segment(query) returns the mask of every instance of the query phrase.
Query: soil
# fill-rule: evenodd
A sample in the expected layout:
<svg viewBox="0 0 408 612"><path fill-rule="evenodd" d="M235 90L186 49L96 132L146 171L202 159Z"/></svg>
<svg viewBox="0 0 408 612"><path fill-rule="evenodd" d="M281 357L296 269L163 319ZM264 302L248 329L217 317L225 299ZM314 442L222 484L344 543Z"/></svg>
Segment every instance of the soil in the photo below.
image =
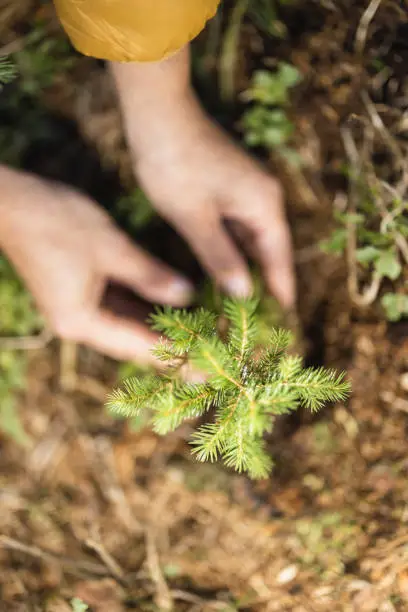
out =
<svg viewBox="0 0 408 612"><path fill-rule="evenodd" d="M299 291L299 316L306 341L305 357L311 363L346 369L354 387L349 404L333 406L313 419L305 415L281 428L270 444L277 464L270 480L255 484L216 465L199 465L189 456L188 427L162 439L147 431L136 433L107 416L101 405L117 380L117 365L81 348L75 373L61 357L73 348L54 344L32 355L26 388L19 401L20 414L33 443L26 451L5 438L1 440L0 537L0 611L69 611L71 597L80 597L95 612L173 610L194 612L245 610L268 612L397 612L408 609L408 442L408 321L387 325L378 307L355 308L347 289L347 262L323 253L316 244L330 233L333 203L348 197L342 131L348 125L360 144L361 126L373 119L360 93L367 91L403 154L408 147L404 132L393 129L407 114L408 6L396 0L371 1L372 19L365 27L366 2L343 0L338 2L312 0L281 5L278 12L288 31L284 40L269 39L248 20L244 23L237 72L238 89L244 89L254 68L283 60L298 66L305 78L295 94L291 114L296 127L295 143L305 163L298 170L277 158L265 160L284 183L295 244ZM101 63L78 57L73 68L63 74L37 99L49 138L32 139L23 159L26 168L76 184L111 209L120 192L134 185L111 83ZM2 41L11 47L36 16L44 17L51 36L61 36L51 6L20 0L11 8L0 3ZM175 234L158 220L137 237L172 264L186 267L194 278L200 279L199 268ZM218 68L214 45L209 53L205 36L197 43L207 49L198 83L211 110L239 138L240 103L227 111L205 87ZM393 182L396 170L381 135L376 133L372 164L385 180ZM62 390L60 386L74 373L74 389ZM383 68L373 69L375 59ZM228 21L228 5L222 16Z"/></svg>

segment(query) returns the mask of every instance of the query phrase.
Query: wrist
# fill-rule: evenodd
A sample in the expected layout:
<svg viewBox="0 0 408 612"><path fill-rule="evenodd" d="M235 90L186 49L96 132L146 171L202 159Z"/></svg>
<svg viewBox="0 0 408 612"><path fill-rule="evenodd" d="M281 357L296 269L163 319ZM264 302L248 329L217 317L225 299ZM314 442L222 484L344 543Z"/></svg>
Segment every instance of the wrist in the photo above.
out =
<svg viewBox="0 0 408 612"><path fill-rule="evenodd" d="M158 155L162 158L171 153L174 146L183 147L183 141L197 139L204 116L189 79L189 53L187 47L170 58L160 62L145 64L111 64L111 69L116 85L121 105L124 125L128 143L135 161Z"/></svg>
<svg viewBox="0 0 408 612"><path fill-rule="evenodd" d="M115 81L122 107L131 102L133 110L144 109L149 103L155 103L159 100L171 103L181 98L191 90L190 83L190 54L187 46L170 57L161 61L141 63L135 62L122 63L116 62L110 62L109 67Z"/></svg>

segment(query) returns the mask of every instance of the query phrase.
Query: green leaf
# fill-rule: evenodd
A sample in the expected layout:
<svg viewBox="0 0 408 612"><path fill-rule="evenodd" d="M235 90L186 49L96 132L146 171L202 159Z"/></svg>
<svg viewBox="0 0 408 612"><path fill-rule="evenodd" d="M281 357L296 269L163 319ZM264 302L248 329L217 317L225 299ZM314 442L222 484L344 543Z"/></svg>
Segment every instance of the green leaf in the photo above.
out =
<svg viewBox="0 0 408 612"><path fill-rule="evenodd" d="M301 75L298 69L294 66L284 62L280 62L277 77L287 88L291 88L298 84L302 79Z"/></svg>
<svg viewBox="0 0 408 612"><path fill-rule="evenodd" d="M133 417L137 415L140 410L153 407L160 397L160 393L163 392L170 383L167 379L152 375L139 378L130 378L124 382L124 388L113 391L107 402L107 408L114 413L127 417Z"/></svg>
<svg viewBox="0 0 408 612"><path fill-rule="evenodd" d="M275 72L267 70L259 70L255 72L252 81L251 86L244 94L244 99L271 106L283 106L287 104L289 97L289 90L301 81L301 76L298 70L294 66L281 62Z"/></svg>
<svg viewBox="0 0 408 612"><path fill-rule="evenodd" d="M287 383L288 388L297 393L301 403L313 412L317 411L322 408L325 403L341 401L345 399L350 391L350 383L344 380L344 373L339 373L334 370L327 370L324 368L308 368L300 372L297 372Z"/></svg>
<svg viewBox="0 0 408 612"><path fill-rule="evenodd" d="M197 459L202 462L207 461L213 462L217 460L220 452L221 452L226 438L226 433L225 429L221 428L215 423L209 423L200 427L191 437L191 443L193 447L192 453L195 454Z"/></svg>
<svg viewBox="0 0 408 612"><path fill-rule="evenodd" d="M218 338L213 340L200 342L196 347L192 355L192 361L195 366L209 375L209 381L212 386L218 390L227 389L237 389L240 385L240 376L239 367L237 361L230 356L224 344Z"/></svg>
<svg viewBox="0 0 408 612"><path fill-rule="evenodd" d="M268 342L268 348L264 350L256 364L256 369L260 374L263 380L268 380L270 375L273 375L279 363L288 347L293 343L293 333L289 330L278 328L273 328L270 332Z"/></svg>
<svg viewBox="0 0 408 612"><path fill-rule="evenodd" d="M185 310L176 310L169 307L160 308L151 316L151 320L153 329L162 332L173 341L175 350L179 352L187 351L191 349L199 339L205 339L213 337L216 320L216 315L201 308L194 311L189 312Z"/></svg>
<svg viewBox="0 0 408 612"><path fill-rule="evenodd" d="M151 352L156 357L161 361L166 362L170 362L177 361L185 355L185 351L181 350L177 347L175 347L173 343L164 338L160 338L158 343L154 346Z"/></svg>
<svg viewBox="0 0 408 612"><path fill-rule="evenodd" d="M272 464L271 458L266 454L263 440L260 438L252 438L247 435L238 424L235 430L234 436L231 436L222 449L222 456L227 467L231 467L240 473L244 471L249 473L255 479L266 478L271 470Z"/></svg>
<svg viewBox="0 0 408 612"><path fill-rule="evenodd" d="M346 248L347 242L347 238L348 234L347 230L343 228L340 228L333 231L330 238L322 241L318 244L323 252L335 254L340 254L344 252Z"/></svg>
<svg viewBox="0 0 408 612"><path fill-rule="evenodd" d="M405 295L393 293L388 293L381 297L381 304L385 311L388 320L394 322L398 321L404 317L408 316L408 295Z"/></svg>
<svg viewBox="0 0 408 612"><path fill-rule="evenodd" d="M225 313L230 323L228 338L228 345L230 350L234 353L239 363L243 362L248 353L254 349L254 343L258 332L257 319L255 315L259 302L255 299L225 299L224 306Z"/></svg>
<svg viewBox="0 0 408 612"><path fill-rule="evenodd" d="M302 371L303 360L300 356L286 355L279 361L278 368L280 378L284 381L288 381L293 379L299 375Z"/></svg>
<svg viewBox="0 0 408 612"><path fill-rule="evenodd" d="M347 213L340 213L342 220L343 223L348 224L346 223L351 224L357 226L362 225L365 221L365 217L363 214L359 213L349 213L345 212Z"/></svg>
<svg viewBox="0 0 408 612"><path fill-rule="evenodd" d="M264 410L266 414L272 415L287 414L297 409L299 404L299 393L288 385L284 385L278 381L275 382L267 384L258 391L257 400Z"/></svg>
<svg viewBox="0 0 408 612"><path fill-rule="evenodd" d="M153 418L153 429L158 433L162 435L174 430L185 420L200 417L208 410L212 403L216 403L218 394L210 385L204 384L192 385L194 384L187 384L178 388L174 391L170 389L167 394L161 394L159 401L155 405L155 412Z"/></svg>
<svg viewBox="0 0 408 612"><path fill-rule="evenodd" d="M378 231L374 231L368 230L362 227L358 231L358 237L360 242L368 244L376 247L380 249L386 249L393 246L393 238L386 234L382 234Z"/></svg>
<svg viewBox="0 0 408 612"><path fill-rule="evenodd" d="M382 252L377 248L373 246L366 246L357 249L356 254L356 258L359 263L363 264L367 264L372 262L378 259Z"/></svg>
<svg viewBox="0 0 408 612"><path fill-rule="evenodd" d="M87 612L89 609L88 605L80 599L78 598L73 598L71 601L71 605L73 612Z"/></svg>
<svg viewBox="0 0 408 612"><path fill-rule="evenodd" d="M152 206L150 201L140 188L136 188L130 195L122 197L116 204L116 208L119 213L125 215L131 228L137 230L147 226L156 215L156 211Z"/></svg>
<svg viewBox="0 0 408 612"><path fill-rule="evenodd" d="M7 57L2 56L4 57L0 57L0 85L5 85L12 81L17 75L17 69L14 63Z"/></svg>
<svg viewBox="0 0 408 612"><path fill-rule="evenodd" d="M250 145L262 145L272 150L286 143L293 133L293 125L283 111L278 109L272 109L265 107L256 106L244 113L243 120L243 126L245 133L245 140Z"/></svg>
<svg viewBox="0 0 408 612"><path fill-rule="evenodd" d="M396 280L400 276L402 269L399 259L398 255L395 250L388 250L382 252L375 262L375 267L377 274L381 277L386 277L392 280Z"/></svg>

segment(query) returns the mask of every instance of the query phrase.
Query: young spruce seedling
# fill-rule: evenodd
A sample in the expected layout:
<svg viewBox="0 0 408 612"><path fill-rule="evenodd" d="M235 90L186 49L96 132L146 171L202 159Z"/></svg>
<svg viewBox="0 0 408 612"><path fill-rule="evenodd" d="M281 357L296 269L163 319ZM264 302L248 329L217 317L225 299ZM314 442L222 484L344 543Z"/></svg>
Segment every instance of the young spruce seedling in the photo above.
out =
<svg viewBox="0 0 408 612"><path fill-rule="evenodd" d="M132 417L147 409L152 411L151 421L154 431L163 435L177 428L184 420L200 417L212 408L215 412L214 419L198 427L192 438L193 452L200 461L223 459L226 465L240 472L246 472L253 478L265 478L273 465L265 449L263 435L271 431L276 417L293 411L302 405L313 411L319 410L326 402L343 400L351 389L341 373L323 368L304 368L300 357L287 354L287 349L291 342L291 333L282 329L272 329L268 346L260 352L256 344L259 320L257 299L224 299L223 326L215 313L202 309L190 312L166 307L157 311L152 317L153 327L165 335L154 349L154 355L171 366L164 376L154 375L126 380L123 388L113 392L108 403L110 410L122 416ZM208 376L206 382L201 384L184 383L179 370L187 360ZM227 327L227 331L220 333L221 328Z"/></svg>

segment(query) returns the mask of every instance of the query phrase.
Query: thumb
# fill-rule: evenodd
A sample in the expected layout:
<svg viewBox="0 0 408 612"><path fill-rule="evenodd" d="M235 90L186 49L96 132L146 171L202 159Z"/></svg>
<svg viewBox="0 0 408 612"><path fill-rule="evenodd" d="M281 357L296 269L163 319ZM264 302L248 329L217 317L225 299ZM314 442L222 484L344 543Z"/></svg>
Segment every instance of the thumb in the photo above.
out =
<svg viewBox="0 0 408 612"><path fill-rule="evenodd" d="M162 368L162 364L152 355L151 351L158 338L158 336L141 323L118 317L106 311L100 310L94 312L84 319L81 327L77 329L76 340L91 347L96 350L118 360L127 360Z"/></svg>

